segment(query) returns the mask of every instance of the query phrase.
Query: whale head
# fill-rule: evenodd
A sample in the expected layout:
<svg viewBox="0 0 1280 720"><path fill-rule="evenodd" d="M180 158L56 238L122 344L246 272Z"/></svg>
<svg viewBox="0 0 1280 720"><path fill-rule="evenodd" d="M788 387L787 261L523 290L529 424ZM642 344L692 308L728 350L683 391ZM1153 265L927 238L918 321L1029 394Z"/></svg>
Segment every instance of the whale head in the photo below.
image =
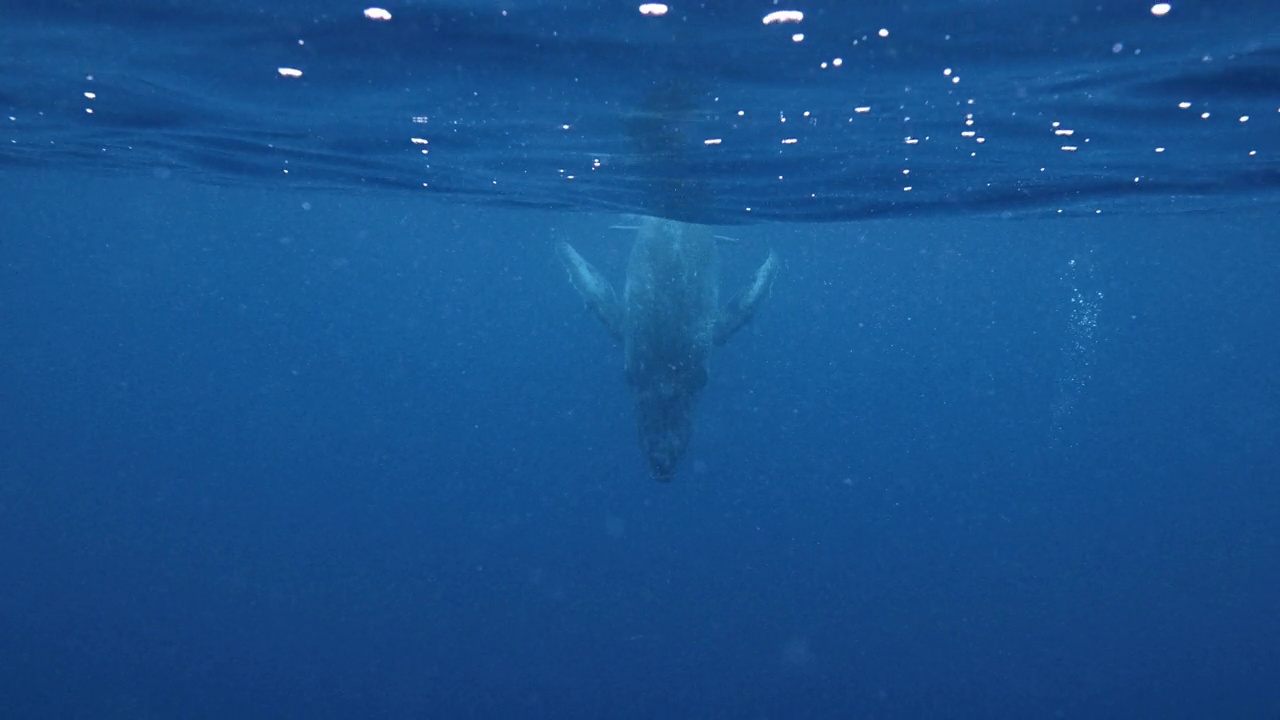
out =
<svg viewBox="0 0 1280 720"><path fill-rule="evenodd" d="M637 385L636 392L640 441L654 478L665 482L672 478L679 462L690 442L694 421L694 413L697 396L706 382L706 371L683 375L665 376Z"/></svg>

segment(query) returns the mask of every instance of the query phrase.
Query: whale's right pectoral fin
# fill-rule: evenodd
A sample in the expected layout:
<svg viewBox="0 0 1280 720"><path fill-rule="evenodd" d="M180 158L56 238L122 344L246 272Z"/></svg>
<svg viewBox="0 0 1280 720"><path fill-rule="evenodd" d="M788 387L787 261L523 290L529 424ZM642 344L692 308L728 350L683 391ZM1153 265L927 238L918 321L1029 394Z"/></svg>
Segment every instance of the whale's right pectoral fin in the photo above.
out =
<svg viewBox="0 0 1280 720"><path fill-rule="evenodd" d="M728 341L733 334L751 320L763 300L769 293L777 270L778 260L776 254L770 251L769 256L757 271L751 284L732 298L728 304L721 309L716 323L714 340L716 345L721 345Z"/></svg>
<svg viewBox="0 0 1280 720"><path fill-rule="evenodd" d="M557 242L557 253L568 271L572 283L588 306L602 322L615 339L622 339L622 309L614 289L607 279L566 242Z"/></svg>

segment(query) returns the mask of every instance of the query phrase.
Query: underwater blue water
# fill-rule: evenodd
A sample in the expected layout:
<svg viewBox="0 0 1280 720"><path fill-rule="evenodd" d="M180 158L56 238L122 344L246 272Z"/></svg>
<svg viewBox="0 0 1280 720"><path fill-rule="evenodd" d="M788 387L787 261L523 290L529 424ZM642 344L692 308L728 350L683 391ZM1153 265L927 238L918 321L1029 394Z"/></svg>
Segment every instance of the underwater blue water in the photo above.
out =
<svg viewBox="0 0 1280 720"><path fill-rule="evenodd" d="M706 3L645 17L631 3L402 2L381 22L347 2L48 2L0 7L0 718L1275 718L1280 716L1280 367L1280 205L1280 5L1176 1L1163 17L1146 2ZM714 355L691 446L672 483L653 482L640 449L620 350L570 288L552 245L566 239L619 284L632 237L625 214L646 212L719 223L725 292L743 285L770 248L783 266L759 316ZM763 24L766 12L796 8L800 24Z"/></svg>

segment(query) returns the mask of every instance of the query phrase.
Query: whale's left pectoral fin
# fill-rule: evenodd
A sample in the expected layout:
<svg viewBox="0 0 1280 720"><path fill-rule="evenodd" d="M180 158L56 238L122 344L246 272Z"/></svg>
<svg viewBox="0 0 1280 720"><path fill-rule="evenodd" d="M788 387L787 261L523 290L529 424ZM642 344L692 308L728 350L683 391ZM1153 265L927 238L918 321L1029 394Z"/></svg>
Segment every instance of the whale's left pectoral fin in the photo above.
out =
<svg viewBox="0 0 1280 720"><path fill-rule="evenodd" d="M622 340L622 309L614 289L607 279L572 247L567 243L562 241L557 243L557 253L569 273L571 282L588 306L602 322L614 338Z"/></svg>
<svg viewBox="0 0 1280 720"><path fill-rule="evenodd" d="M755 314L761 302L769 293L777 270L778 260L776 254L770 250L769 256L756 272L751 284L739 293L720 311L715 330L715 344L720 345L728 341L734 333L750 321Z"/></svg>

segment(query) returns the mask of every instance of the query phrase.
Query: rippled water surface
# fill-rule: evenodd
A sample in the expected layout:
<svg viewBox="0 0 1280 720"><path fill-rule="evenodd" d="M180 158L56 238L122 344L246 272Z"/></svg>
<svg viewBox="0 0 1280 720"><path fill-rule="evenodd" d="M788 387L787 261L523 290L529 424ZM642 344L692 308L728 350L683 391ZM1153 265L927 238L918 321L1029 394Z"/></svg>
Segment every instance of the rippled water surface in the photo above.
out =
<svg viewBox="0 0 1280 720"><path fill-rule="evenodd" d="M673 3L660 15L629 2L403 2L380 9L347 2L47 2L14 4L3 12L0 108L8 117L0 128L0 163L192 176L220 184L346 189L377 186L485 203L655 212L697 220L735 222L757 219L834 220L888 215L1218 211L1274 202L1280 176L1280 4L1264 0L1176 2L1165 14L1147 2L982 0L955 2L740 2ZM769 11L799 10L799 22L764 22Z"/></svg>

